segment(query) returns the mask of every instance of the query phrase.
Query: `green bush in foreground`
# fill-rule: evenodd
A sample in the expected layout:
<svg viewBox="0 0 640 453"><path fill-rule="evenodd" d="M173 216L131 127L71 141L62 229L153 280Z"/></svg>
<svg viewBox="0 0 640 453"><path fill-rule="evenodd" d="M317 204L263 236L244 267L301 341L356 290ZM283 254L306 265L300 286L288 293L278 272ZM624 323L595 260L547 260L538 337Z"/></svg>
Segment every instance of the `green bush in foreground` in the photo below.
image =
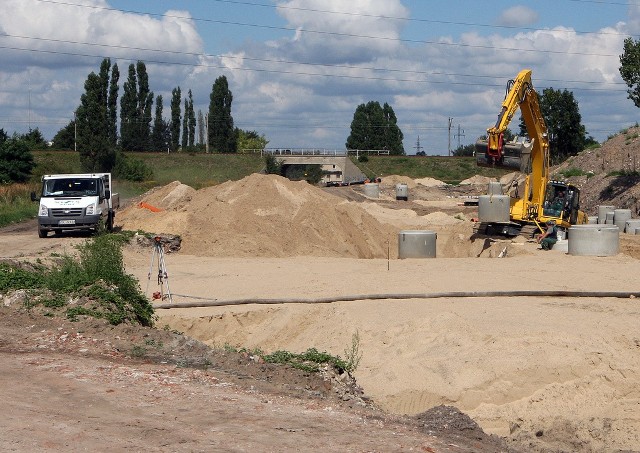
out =
<svg viewBox="0 0 640 453"><path fill-rule="evenodd" d="M314 348L309 348L305 352L298 354L283 350L278 350L270 354L265 354L261 349L249 350L243 348L238 350L228 345L224 345L226 350L234 352L246 352L258 356L268 363L286 364L298 369L309 372L319 372L321 365L329 365L340 373L346 372L353 373L357 368L362 357L360 349L360 340L359 333L357 330L352 337L352 342L349 348L345 349L345 359L330 354L326 352L321 352Z"/></svg>
<svg viewBox="0 0 640 453"><path fill-rule="evenodd" d="M70 319L74 320L80 315L84 315L107 319L110 323L115 325L125 322L130 322L148 326L153 325L153 307L142 293L135 278L125 272L122 254L123 237L118 235L104 234L91 239L79 247L79 260L65 255L52 268L19 266L0 262L0 292L4 293L10 290L26 289L33 290L37 296L30 301L30 307L40 304L48 308L61 308ZM73 306L69 306L69 300L74 300Z"/></svg>

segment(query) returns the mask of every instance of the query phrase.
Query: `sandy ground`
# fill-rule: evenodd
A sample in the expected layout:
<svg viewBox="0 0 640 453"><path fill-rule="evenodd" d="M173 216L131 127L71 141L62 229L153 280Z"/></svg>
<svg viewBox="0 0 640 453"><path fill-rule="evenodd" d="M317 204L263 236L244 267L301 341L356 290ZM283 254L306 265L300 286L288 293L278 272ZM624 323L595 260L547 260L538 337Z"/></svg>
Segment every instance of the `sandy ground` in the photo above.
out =
<svg viewBox="0 0 640 453"><path fill-rule="evenodd" d="M475 213L442 191L438 197L416 196L436 189L416 186L411 193L417 200L398 205L384 186L379 200L368 200L359 193L323 196L306 186L279 180L244 181L194 192L178 183L158 191L146 201L167 210L157 214L133 205L116 219L127 229L183 234L183 250L164 255L176 308L159 310L159 322L213 346L232 345L273 351L279 349L301 352L312 346L344 357L357 332L362 359L354 375L364 390L380 407L395 414L417 414L439 404L453 405L474 418L485 431L505 437L512 445L532 451L640 451L640 306L637 298L547 297L403 298L398 295L459 291L524 290L609 291L640 292L636 277L640 272L640 236L621 236L621 254L608 257L577 257L557 251L545 252L523 239L497 241L474 236L471 219ZM397 232L403 228L430 229L438 233L437 259L397 260ZM133 245L125 250L126 269L140 279L142 290L157 291L150 249ZM262 299L315 299L325 297L358 299L347 302L254 304L179 309L181 303ZM30 252L15 250L15 257ZM504 250L506 258L496 258ZM309 202L320 208L309 209ZM373 294L380 300L366 299Z"/></svg>
<svg viewBox="0 0 640 453"><path fill-rule="evenodd" d="M227 343L271 351L282 349L300 352L311 346L343 356L357 331L363 356L355 376L367 394L385 409L395 413L415 414L440 404L452 404L473 417L486 431L552 449L595 451L639 450L640 446L640 307L637 299L595 298L455 298L394 300L393 294L463 291L540 289L636 291L640 262L624 255L604 258L572 256L541 251L534 255L500 259L372 260L334 259L219 259L174 255L166 256L172 293L193 297L175 296L175 305L197 298L227 300L243 298L311 298L389 293L388 300L363 300L325 304L250 305L206 308L179 308L159 311L161 322L214 346ZM130 253L126 259L144 282L144 257Z"/></svg>

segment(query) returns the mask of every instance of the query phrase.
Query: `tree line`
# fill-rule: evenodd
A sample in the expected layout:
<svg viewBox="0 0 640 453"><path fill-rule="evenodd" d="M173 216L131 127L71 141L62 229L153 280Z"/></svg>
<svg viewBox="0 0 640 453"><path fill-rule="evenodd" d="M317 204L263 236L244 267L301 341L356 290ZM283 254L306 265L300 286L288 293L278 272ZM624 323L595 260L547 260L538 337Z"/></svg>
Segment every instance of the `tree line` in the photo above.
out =
<svg viewBox="0 0 640 453"><path fill-rule="evenodd" d="M78 149L84 171L109 171L115 167L118 159L118 151L162 151L195 150L197 121L194 109L193 92L189 89L183 101L181 87L173 88L170 103L170 121L164 120L164 101L162 95L155 96L151 90L145 63L141 61L129 65L127 78L123 85L123 93L119 100L119 129L118 124L119 69L117 63L112 65L108 57L101 62L99 73L92 72L88 75L74 119L54 137L53 146L57 148L70 148L71 144ZM205 136L212 151L225 153L236 152L239 135L249 135L235 128L231 112L232 96L225 76L219 76L213 84L207 118L199 110L200 129L198 146L202 147ZM180 109L184 101L184 110Z"/></svg>

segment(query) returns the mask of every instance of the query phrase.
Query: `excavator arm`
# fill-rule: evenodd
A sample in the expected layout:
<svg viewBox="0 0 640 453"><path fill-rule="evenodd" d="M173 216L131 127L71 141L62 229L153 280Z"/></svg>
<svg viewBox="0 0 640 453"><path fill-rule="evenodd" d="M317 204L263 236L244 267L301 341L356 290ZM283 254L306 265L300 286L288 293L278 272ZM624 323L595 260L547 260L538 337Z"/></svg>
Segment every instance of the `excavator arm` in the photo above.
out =
<svg viewBox="0 0 640 453"><path fill-rule="evenodd" d="M540 109L537 93L533 87L531 80L532 70L524 69L515 78L507 83L507 90L498 119L493 127L487 129L487 140L479 140L476 144L477 161L478 165L517 170L528 175L525 193L525 199L512 211L516 218L536 217L536 207L542 203L545 189L549 176L549 143L546 125ZM518 108L523 118L530 141L504 143L504 134Z"/></svg>
<svg viewBox="0 0 640 453"><path fill-rule="evenodd" d="M548 150L548 139L546 126L539 107L538 97L532 85L531 78L532 70L526 69L520 72L515 79L509 81L507 85L507 92L504 100L502 104L502 108L495 126L487 130L488 138L488 144L487 153L492 157L498 160L503 157L504 151L503 135L511 121L516 111L520 108L530 138L541 142L541 148Z"/></svg>

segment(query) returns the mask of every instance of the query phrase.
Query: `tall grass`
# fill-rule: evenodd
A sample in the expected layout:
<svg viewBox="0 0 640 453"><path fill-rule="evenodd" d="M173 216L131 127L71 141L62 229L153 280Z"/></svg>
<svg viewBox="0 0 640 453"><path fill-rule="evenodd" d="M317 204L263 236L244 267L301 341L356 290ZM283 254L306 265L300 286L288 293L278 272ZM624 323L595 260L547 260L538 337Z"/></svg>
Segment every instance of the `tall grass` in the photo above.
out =
<svg viewBox="0 0 640 453"><path fill-rule="evenodd" d="M30 191L37 191L38 184L13 184L9 185L0 185L0 227L25 220L36 216L38 207L37 203L31 202L30 195Z"/></svg>
<svg viewBox="0 0 640 453"><path fill-rule="evenodd" d="M422 156L369 156L367 162L357 162L354 157L353 161L367 176L371 177L375 176L383 178L389 175L402 175L414 178L431 177L452 184L456 184L475 175L499 178L509 172L506 170L496 169L476 166L475 157Z"/></svg>

